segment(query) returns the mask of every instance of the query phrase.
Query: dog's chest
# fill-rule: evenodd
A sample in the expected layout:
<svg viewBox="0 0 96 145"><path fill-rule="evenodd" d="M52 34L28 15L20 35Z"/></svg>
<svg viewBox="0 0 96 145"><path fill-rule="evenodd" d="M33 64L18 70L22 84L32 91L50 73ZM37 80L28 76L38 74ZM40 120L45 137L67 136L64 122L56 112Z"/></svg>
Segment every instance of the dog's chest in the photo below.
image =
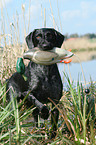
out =
<svg viewBox="0 0 96 145"><path fill-rule="evenodd" d="M51 71L49 66L37 65L37 67L32 68L31 72L30 73L31 80L30 83L30 87L33 87L31 88L36 87L33 89L38 89L39 88L44 91L45 89L47 91L49 87L51 80L53 76L52 72Z"/></svg>
<svg viewBox="0 0 96 145"><path fill-rule="evenodd" d="M29 88L32 92L37 99L38 97L38 100L42 102L42 100L40 100L40 98L42 99L43 97L43 101L48 101L47 100L49 96L50 97L52 98L52 96L55 97L58 95L59 97L58 92L61 92L62 88L62 84L60 76L58 70L57 65L46 66L36 65L32 66L31 64L31 69L29 75L30 73L29 78Z"/></svg>

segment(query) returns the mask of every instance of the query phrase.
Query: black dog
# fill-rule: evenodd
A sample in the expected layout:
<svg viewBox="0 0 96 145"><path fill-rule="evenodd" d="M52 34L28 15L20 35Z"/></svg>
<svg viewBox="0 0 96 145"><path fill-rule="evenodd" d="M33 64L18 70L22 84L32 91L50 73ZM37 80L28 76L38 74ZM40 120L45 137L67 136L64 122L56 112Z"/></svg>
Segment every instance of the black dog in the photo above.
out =
<svg viewBox="0 0 96 145"><path fill-rule="evenodd" d="M62 91L63 87L58 68L56 64L50 65L40 65L30 61L27 67L26 68L25 74L27 78L27 81L25 81L21 74L17 73L19 72L14 73L10 79L9 80L6 87L8 91L7 96L7 97L10 101L12 98L13 93L11 89L9 88L13 88L14 92L14 97L18 96L17 97L17 100L22 99L29 93L27 100L28 107L33 104L33 105L37 107L33 112L34 117L37 122L38 122L38 113L43 119L47 119L49 116L49 111L47 107L43 104L50 102L50 98L56 105L58 103L62 95ZM32 32L26 37L26 41L29 49L31 49L35 47L37 47L44 51L53 49L54 47L58 47L60 48L63 42L64 38L64 36L55 30L53 29L47 28L44 28L40 29L36 29ZM51 115L52 131L51 138L55 137L56 133L57 125L58 121L59 113L58 109L52 104L52 108L53 107L55 108L51 111Z"/></svg>

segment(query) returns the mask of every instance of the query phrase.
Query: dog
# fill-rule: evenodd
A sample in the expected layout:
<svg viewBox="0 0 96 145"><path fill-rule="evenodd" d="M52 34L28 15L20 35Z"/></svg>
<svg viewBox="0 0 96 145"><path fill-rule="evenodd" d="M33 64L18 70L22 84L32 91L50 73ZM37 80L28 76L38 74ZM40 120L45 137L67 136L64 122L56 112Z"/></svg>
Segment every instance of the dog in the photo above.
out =
<svg viewBox="0 0 96 145"><path fill-rule="evenodd" d="M29 107L33 105L37 107L36 108L33 112L33 115L36 122L38 122L38 115L39 115L44 119L48 119L50 113L48 107L44 104L46 104L49 102L51 102L53 108L51 112L51 121L52 125L51 132L51 138L54 138L56 135L57 125L59 116L59 112L57 108L56 108L54 104L57 104L62 96L63 85L62 82L58 69L57 64L47 65L43 65L37 64L31 61L30 61L28 65L25 70L25 76L27 77L27 81L25 81L23 76L20 73L16 72L13 74L7 83L6 88L8 90L7 94L7 98L10 102L12 100L12 96L14 97L18 96L17 97L18 102L21 98L22 100L28 93L27 102L27 106ZM55 47L56 47L60 48L64 40L64 35L52 28L42 28L40 29L36 29L32 32L26 37L26 42L29 49L33 49L35 47L41 48L39 49L45 51L51 50ZM11 90L10 88L14 88ZM12 90L14 90L14 92L13 92Z"/></svg>

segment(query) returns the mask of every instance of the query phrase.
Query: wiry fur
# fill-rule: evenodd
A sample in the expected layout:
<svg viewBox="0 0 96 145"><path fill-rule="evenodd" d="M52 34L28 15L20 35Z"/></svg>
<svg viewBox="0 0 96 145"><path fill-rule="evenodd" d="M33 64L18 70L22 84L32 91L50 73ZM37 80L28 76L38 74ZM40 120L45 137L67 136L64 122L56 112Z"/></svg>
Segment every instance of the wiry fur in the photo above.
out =
<svg viewBox="0 0 96 145"><path fill-rule="evenodd" d="M14 93L14 97L17 96L17 100L22 99L23 99L25 95L29 94L27 98L27 103L28 107L33 104L33 105L37 107L34 111L33 114L36 121L38 121L38 113L43 119L47 119L49 116L49 111L47 107L43 104L50 102L49 98L56 104L58 103L62 95L62 91L63 87L62 83L58 69L57 64L49 65L40 65L30 61L27 67L26 66L25 74L27 78L27 81L25 81L21 74L17 73L19 72L14 73L10 79L9 80L6 87L8 91L7 96L8 99L11 100L13 95L11 89L8 88L12 87L15 92ZM64 39L64 36L60 33L53 29L45 28L41 28L43 29L36 29L32 32L26 37L26 41L29 48L30 49L35 48L33 47L38 47L42 50L44 50L44 51L53 49L55 47L61 47L62 44ZM57 108L54 108L51 112L52 116L51 119L52 127L51 138L55 137L56 133L57 125L56 125L58 122L59 112Z"/></svg>

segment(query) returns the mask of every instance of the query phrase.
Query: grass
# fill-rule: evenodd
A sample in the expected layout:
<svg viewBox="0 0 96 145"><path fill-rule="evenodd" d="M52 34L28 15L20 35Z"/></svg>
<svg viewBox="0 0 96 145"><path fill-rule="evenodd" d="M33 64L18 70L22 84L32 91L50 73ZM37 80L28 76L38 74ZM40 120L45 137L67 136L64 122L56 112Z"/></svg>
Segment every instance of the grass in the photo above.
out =
<svg viewBox="0 0 96 145"><path fill-rule="evenodd" d="M7 102L6 97L6 82L5 80L9 78L16 70L16 62L18 57L22 57L24 51L28 50L24 41L21 46L19 41L20 29L18 20L18 16L15 21L14 24L7 24L10 28L10 34L5 34L5 29L3 9L1 9L2 24L3 26L2 33L0 36L0 45L2 44L1 42L3 42L3 49L0 49L0 85L0 145L14 144L23 145L31 144L34 145L38 144L51 145L75 145L88 144L95 145L96 143L96 133L95 135L96 127L96 118L95 120L96 108L95 106L96 102L96 83L91 82L90 87L89 85L90 93L86 95L83 85L78 81L77 86L74 86L70 81L70 80L66 74L63 75L67 78L68 84L68 91L64 90L63 95L57 107L60 113L56 138L52 140L49 139L49 132L51 131L50 116L49 119L44 121L44 120L39 119L39 128L35 127L32 116L32 112L35 108L30 107L32 108L27 109L24 103L26 100L27 95L21 102L17 103L16 98L14 99L9 103ZM83 40L77 39L74 41L66 41L65 44L66 48L73 48L77 50L77 48L81 48L85 49L89 48L89 43L91 44L89 49L93 48L92 49L96 47L95 41ZM25 9L23 5L22 6L22 13L24 21L24 36L26 35L27 29L25 25ZM51 0L50 3L50 7L53 19L53 25L55 28L55 21L51 4ZM46 14L44 9L44 24L46 27ZM29 16L28 29L29 31L30 23L30 8L29 9ZM60 21L59 9L58 7L58 11L59 19ZM30 3L31 1L29 0L29 7L30 7ZM12 29L14 29L13 33L12 34ZM86 48L82 47L86 45ZM28 63L24 61L26 65ZM50 103L49 105L50 109L51 109ZM75 42L77 43L75 46ZM60 24L61 26L61 21Z"/></svg>
<svg viewBox="0 0 96 145"><path fill-rule="evenodd" d="M81 51L90 51L95 50L96 52L96 38L91 39L85 38L73 38L75 39L70 39L65 41L63 45L65 45L66 48L71 49L74 51L72 52Z"/></svg>
<svg viewBox="0 0 96 145"><path fill-rule="evenodd" d="M69 89L66 91L64 91L63 95L57 107L60 113L59 121L58 125L57 134L56 138L54 140L50 140L48 136L51 126L50 121L50 117L48 120L42 121L44 120L39 120L39 128L34 127L34 123L32 120L32 112L35 108L29 108L28 110L24 104L24 101L17 103L16 98L14 99L9 103L6 100L6 93L5 89L6 85L1 86L0 89L0 134L1 132L0 138L0 142L2 145L5 144L13 144L17 143L18 145L22 144L34 144L32 145L39 144L49 144L53 145L58 144L75 145L88 144L95 145L96 142L95 139L96 134L95 133L96 127L95 122L96 124L95 111L96 91L96 84L93 84L92 80L89 88L90 90L91 91L87 94L86 95L85 90L81 83L80 85L78 80L77 86L74 86L73 83L71 84L70 80L67 75L66 77L69 85L68 86ZM10 111L11 106L13 106L11 110Z"/></svg>

